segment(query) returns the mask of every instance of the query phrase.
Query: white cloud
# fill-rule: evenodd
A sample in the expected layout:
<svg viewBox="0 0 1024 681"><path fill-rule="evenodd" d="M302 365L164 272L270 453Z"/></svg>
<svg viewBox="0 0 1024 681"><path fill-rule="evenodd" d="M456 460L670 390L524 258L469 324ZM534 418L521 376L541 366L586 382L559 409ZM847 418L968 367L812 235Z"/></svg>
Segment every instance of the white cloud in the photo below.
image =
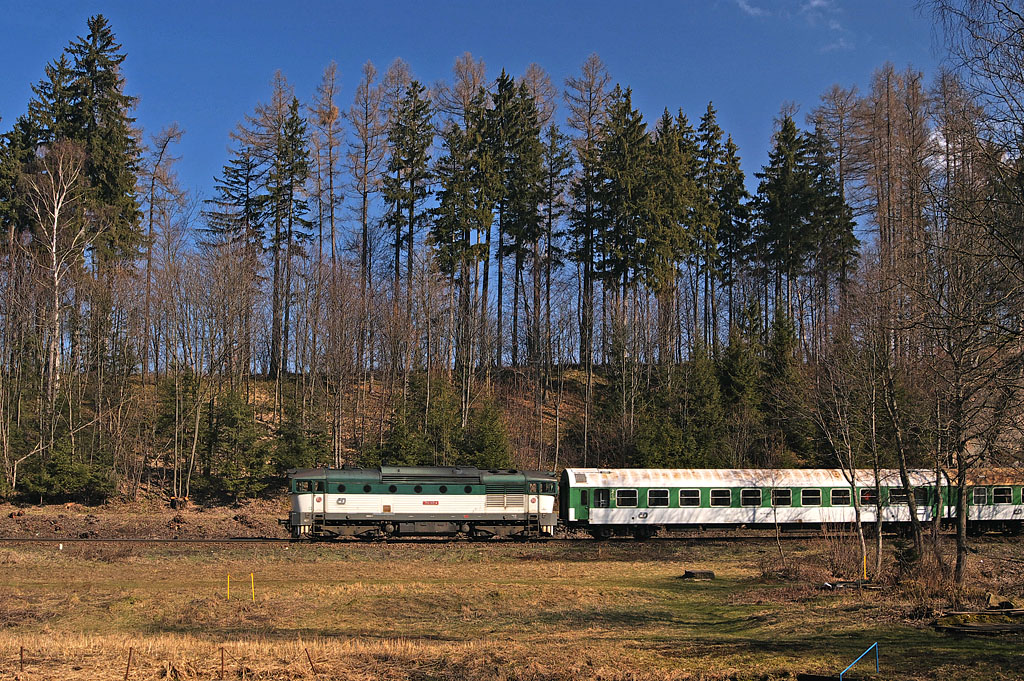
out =
<svg viewBox="0 0 1024 681"><path fill-rule="evenodd" d="M745 14L755 17L766 16L769 12L763 8L753 5L747 0L736 0L737 5Z"/></svg>
<svg viewBox="0 0 1024 681"><path fill-rule="evenodd" d="M839 37L839 38L821 48L820 52L824 53L836 51L844 51L853 49L854 45L844 37Z"/></svg>

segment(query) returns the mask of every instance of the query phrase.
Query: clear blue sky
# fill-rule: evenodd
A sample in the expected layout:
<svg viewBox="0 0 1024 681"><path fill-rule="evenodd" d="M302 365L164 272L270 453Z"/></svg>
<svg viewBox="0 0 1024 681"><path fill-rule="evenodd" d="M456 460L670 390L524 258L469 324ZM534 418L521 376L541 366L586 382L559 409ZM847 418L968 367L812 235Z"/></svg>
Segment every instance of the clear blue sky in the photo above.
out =
<svg viewBox="0 0 1024 681"><path fill-rule="evenodd" d="M873 70L890 60L899 68L912 64L931 78L939 61L931 18L916 9L913 0L682 0L661 2L584 0L570 2L521 0L351 2L306 0L302 2L141 1L40 4L18 0L0 0L0 129L5 131L26 108L31 85L42 77L44 64L57 57L70 40L85 33L88 15L104 13L126 53L127 92L140 98L136 116L147 137L175 120L186 130L178 172L185 186L209 196L213 177L225 162L229 131L258 101L267 99L273 71L281 68L302 100L308 100L329 61L338 62L342 86L341 108L348 108L362 63L370 59L383 71L395 57L403 57L424 84L448 78L455 58L467 50L486 61L490 78L503 68L518 76L531 61L543 66L559 88L592 51L602 56L614 81L633 87L635 103L652 122L664 107L683 110L696 122L710 99L719 111L720 125L737 140L748 177L765 162L774 117L784 102L800 104L800 121L832 83L866 86Z"/></svg>

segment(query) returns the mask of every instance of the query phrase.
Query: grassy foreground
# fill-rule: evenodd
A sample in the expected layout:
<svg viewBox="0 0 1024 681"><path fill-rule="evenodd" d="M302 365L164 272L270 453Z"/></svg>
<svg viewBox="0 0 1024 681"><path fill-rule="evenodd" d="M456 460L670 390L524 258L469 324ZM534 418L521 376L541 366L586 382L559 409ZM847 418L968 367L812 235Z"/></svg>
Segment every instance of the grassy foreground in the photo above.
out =
<svg viewBox="0 0 1024 681"><path fill-rule="evenodd" d="M133 651L130 679L218 679L223 647L226 678L269 679L790 679L800 672L836 673L874 641L880 642L882 673L876 676L872 665L857 666L857 678L906 679L1017 679L1022 673L1020 639L956 639L934 632L920 613L927 597L896 596L893 591L822 591L828 548L824 542L787 543L788 562L801 572L787 581L763 578L778 557L772 544L584 542L572 544L382 544L219 546L39 545L0 548L0 679L123 679L130 647ZM693 582L678 579L685 569L714 569L715 581ZM996 542L984 551L1006 554L1019 549L1009 542ZM255 573L256 603L251 600L249 572ZM231 601L226 598L226 574L232 574ZM19 672L19 650L25 646L25 670Z"/></svg>

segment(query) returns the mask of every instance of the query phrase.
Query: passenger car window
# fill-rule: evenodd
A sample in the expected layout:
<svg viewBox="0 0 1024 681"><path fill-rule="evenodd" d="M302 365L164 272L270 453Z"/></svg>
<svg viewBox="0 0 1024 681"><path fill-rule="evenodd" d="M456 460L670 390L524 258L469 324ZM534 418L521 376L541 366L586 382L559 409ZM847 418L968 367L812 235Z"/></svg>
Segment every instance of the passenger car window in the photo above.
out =
<svg viewBox="0 0 1024 681"><path fill-rule="evenodd" d="M908 503L908 494L906 489L902 487L889 488L889 503L892 505L904 505Z"/></svg>
<svg viewBox="0 0 1024 681"><path fill-rule="evenodd" d="M920 507L925 507L930 505L931 493L931 489L927 487L916 487L914 490L914 497L916 505Z"/></svg>
<svg viewBox="0 0 1024 681"><path fill-rule="evenodd" d="M993 490L993 504L1012 504L1012 488L1008 487L995 487Z"/></svg>
<svg viewBox="0 0 1024 681"><path fill-rule="evenodd" d="M820 489L809 488L811 489L803 489L801 492L801 506L820 506L822 497Z"/></svg>
<svg viewBox="0 0 1024 681"><path fill-rule="evenodd" d="M862 505L869 505L873 506L877 505L878 499L877 488L862 488L860 491L860 501Z"/></svg>
<svg viewBox="0 0 1024 681"><path fill-rule="evenodd" d="M679 491L679 503L680 507L696 507L700 506L700 489L683 489Z"/></svg>
<svg viewBox="0 0 1024 681"><path fill-rule="evenodd" d="M772 490L772 507L788 507L792 505L792 490L781 488Z"/></svg>
<svg viewBox="0 0 1024 681"><path fill-rule="evenodd" d="M971 501L972 505L984 505L988 503L987 487L974 487L972 490L972 494Z"/></svg>
<svg viewBox="0 0 1024 681"><path fill-rule="evenodd" d="M842 488L831 489L830 496L830 502L832 506L851 506L851 494L849 489Z"/></svg>
<svg viewBox="0 0 1024 681"><path fill-rule="evenodd" d="M606 508L610 507L610 490L606 489L596 489L594 492L594 508Z"/></svg>
<svg viewBox="0 0 1024 681"><path fill-rule="evenodd" d="M710 505L713 507L727 507L731 505L731 491L728 489L712 489L710 492Z"/></svg>
<svg viewBox="0 0 1024 681"><path fill-rule="evenodd" d="M616 491L616 507L637 507L637 490L633 489L621 489Z"/></svg>
<svg viewBox="0 0 1024 681"><path fill-rule="evenodd" d="M652 489L648 491L648 507L669 507L669 489Z"/></svg>
<svg viewBox="0 0 1024 681"><path fill-rule="evenodd" d="M740 497L741 506L750 507L757 507L761 505L762 495L762 491L759 489L742 489Z"/></svg>

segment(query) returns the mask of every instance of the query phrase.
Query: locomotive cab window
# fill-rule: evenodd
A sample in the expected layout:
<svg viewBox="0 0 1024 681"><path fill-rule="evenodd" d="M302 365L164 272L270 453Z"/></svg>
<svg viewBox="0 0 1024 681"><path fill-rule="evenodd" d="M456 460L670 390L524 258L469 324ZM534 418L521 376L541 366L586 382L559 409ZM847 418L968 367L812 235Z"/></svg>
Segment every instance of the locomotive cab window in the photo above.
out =
<svg viewBox="0 0 1024 681"><path fill-rule="evenodd" d="M995 487L993 490L993 504L1012 504L1012 488L1008 487Z"/></svg>
<svg viewBox="0 0 1024 681"><path fill-rule="evenodd" d="M594 489L594 508L610 508L610 490L606 489Z"/></svg>
<svg viewBox="0 0 1024 681"><path fill-rule="evenodd" d="M988 500L987 488L985 487L973 487L972 492L971 501L972 505L986 505Z"/></svg>
<svg viewBox="0 0 1024 681"><path fill-rule="evenodd" d="M616 507L637 507L637 490L633 489L621 489L616 491Z"/></svg>
<svg viewBox="0 0 1024 681"><path fill-rule="evenodd" d="M780 489L772 489L772 507L788 507L792 505L792 489Z"/></svg>
<svg viewBox="0 0 1024 681"><path fill-rule="evenodd" d="M906 505L908 502L908 494L906 488L901 487L889 488L889 505Z"/></svg>
<svg viewBox="0 0 1024 681"><path fill-rule="evenodd" d="M713 507L727 507L731 505L731 491L728 489L712 489L710 492L710 505Z"/></svg>
<svg viewBox="0 0 1024 681"><path fill-rule="evenodd" d="M312 492L312 481L307 481L300 480L295 482L295 492Z"/></svg>
<svg viewBox="0 0 1024 681"><path fill-rule="evenodd" d="M878 499L878 493L876 488L862 488L860 491L860 504L866 506L873 506L877 505Z"/></svg>
<svg viewBox="0 0 1024 681"><path fill-rule="evenodd" d="M314 492L323 492L325 483L321 480L314 482Z"/></svg>
<svg viewBox="0 0 1024 681"><path fill-rule="evenodd" d="M652 489L648 491L648 507L669 507L669 489Z"/></svg>
<svg viewBox="0 0 1024 681"><path fill-rule="evenodd" d="M762 491L759 489L741 489L740 502L743 507L758 507L761 505L762 497Z"/></svg>
<svg viewBox="0 0 1024 681"><path fill-rule="evenodd" d="M541 486L541 493L546 494L556 494L556 484L553 482L544 482Z"/></svg>
<svg viewBox="0 0 1024 681"><path fill-rule="evenodd" d="M832 506L851 506L851 494L850 489L842 488L831 489L830 496L830 502Z"/></svg>
<svg viewBox="0 0 1024 681"><path fill-rule="evenodd" d="M679 507L700 507L700 489L681 489L679 492Z"/></svg>
<svg viewBox="0 0 1024 681"><path fill-rule="evenodd" d="M822 498L821 491L820 489L809 488L801 490L801 506L820 506Z"/></svg>

